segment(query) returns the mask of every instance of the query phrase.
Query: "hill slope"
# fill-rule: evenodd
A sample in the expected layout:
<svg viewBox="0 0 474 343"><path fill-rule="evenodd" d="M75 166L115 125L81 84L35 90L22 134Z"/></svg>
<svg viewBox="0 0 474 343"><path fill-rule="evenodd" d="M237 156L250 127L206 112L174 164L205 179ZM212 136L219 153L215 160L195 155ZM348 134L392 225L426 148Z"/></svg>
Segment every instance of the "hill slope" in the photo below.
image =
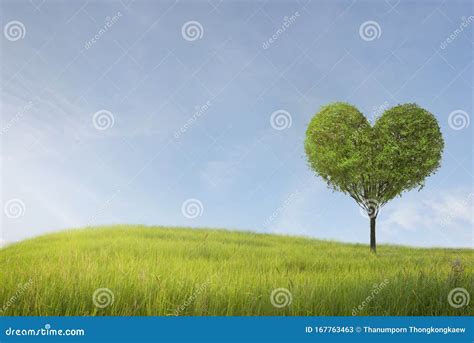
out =
<svg viewBox="0 0 474 343"><path fill-rule="evenodd" d="M134 226L115 226L103 228L76 230L47 235L12 245L0 250L0 311L4 315L348 315L469 315L473 304L456 308L449 305L447 297L452 288L462 287L473 295L473 251L468 249L420 249L380 245L377 256L373 256L366 245L352 245L292 237L224 231Z"/></svg>

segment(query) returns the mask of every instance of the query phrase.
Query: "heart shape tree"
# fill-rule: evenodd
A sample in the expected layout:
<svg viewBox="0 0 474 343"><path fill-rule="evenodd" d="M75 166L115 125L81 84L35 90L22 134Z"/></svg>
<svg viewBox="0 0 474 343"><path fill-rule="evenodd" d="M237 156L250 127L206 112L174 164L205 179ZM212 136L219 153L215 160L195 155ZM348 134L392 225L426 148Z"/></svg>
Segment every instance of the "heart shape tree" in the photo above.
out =
<svg viewBox="0 0 474 343"><path fill-rule="evenodd" d="M376 251L375 225L377 216L381 207L401 193L416 188L421 189L424 185L424 179L439 169L444 142L437 120L431 113L415 104L405 104L396 106L385 111L372 127L363 114L355 107L346 103L337 102L323 107L312 119L307 129L305 143L305 149L310 167L334 190L343 192L351 196L370 218L370 249Z"/></svg>

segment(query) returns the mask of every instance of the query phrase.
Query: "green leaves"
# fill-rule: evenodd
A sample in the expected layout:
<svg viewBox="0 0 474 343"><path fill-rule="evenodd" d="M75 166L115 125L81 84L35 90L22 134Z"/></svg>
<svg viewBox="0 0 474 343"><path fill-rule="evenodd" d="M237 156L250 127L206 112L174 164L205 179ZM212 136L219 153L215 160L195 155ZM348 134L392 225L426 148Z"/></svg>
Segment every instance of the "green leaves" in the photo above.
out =
<svg viewBox="0 0 474 343"><path fill-rule="evenodd" d="M436 118L430 113L414 104L398 105L386 111L372 127L362 113L353 106L345 103L335 103L324 107L314 116L309 125L306 134L305 147L310 167L326 181L331 188L349 194L361 205L365 204L369 199L376 202L381 206L404 191L423 186L425 178L435 172L439 168L444 142Z"/></svg>

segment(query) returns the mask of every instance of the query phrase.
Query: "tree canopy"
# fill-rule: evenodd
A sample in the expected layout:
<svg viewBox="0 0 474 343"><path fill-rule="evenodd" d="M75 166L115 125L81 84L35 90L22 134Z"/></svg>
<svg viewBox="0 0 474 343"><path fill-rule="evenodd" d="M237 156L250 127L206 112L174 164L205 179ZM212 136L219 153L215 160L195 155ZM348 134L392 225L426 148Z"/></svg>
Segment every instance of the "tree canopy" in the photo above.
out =
<svg viewBox="0 0 474 343"><path fill-rule="evenodd" d="M357 108L347 103L337 102L323 107L312 119L307 129L305 143L305 149L310 167L333 189L350 195L371 216L376 216L380 207L404 191L423 187L426 178L439 168L444 144L443 138L436 118L429 112L415 104L402 104L386 110L373 126Z"/></svg>

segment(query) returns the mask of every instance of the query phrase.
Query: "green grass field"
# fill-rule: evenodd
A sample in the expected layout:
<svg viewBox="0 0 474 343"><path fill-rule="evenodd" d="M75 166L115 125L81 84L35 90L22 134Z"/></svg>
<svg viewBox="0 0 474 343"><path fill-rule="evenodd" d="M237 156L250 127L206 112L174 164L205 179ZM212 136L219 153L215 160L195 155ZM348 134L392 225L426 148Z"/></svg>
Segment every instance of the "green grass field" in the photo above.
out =
<svg viewBox="0 0 474 343"><path fill-rule="evenodd" d="M69 231L46 235L8 246L0 250L0 303L2 315L301 315L471 315L473 303L456 309L449 305L447 297L452 288L462 287L473 295L473 249L426 249L383 245L379 246L377 257L370 253L367 245L346 244L295 237L215 230L134 226L115 226ZM110 289L103 292L99 288Z"/></svg>

